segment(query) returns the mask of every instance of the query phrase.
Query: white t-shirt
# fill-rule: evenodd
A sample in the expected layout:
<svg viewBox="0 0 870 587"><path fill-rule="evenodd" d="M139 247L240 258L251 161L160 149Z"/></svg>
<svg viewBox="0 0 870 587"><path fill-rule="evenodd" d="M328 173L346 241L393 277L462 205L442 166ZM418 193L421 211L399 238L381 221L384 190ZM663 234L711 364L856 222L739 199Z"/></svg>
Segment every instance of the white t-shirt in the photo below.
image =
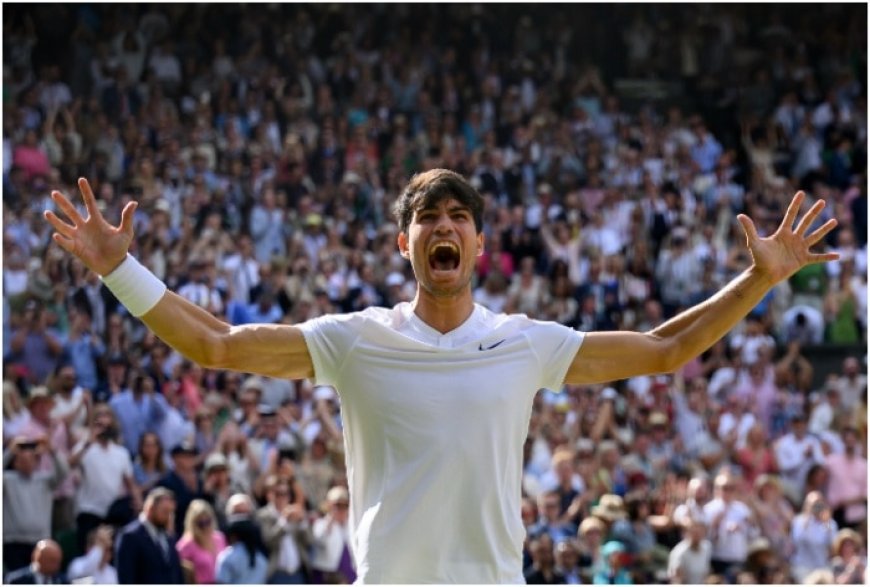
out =
<svg viewBox="0 0 870 587"><path fill-rule="evenodd" d="M121 445L114 443L109 443L104 449L99 443L95 442L86 451L81 460L82 479L78 494L78 512L90 513L102 517L106 516L112 503L125 494L124 476L133 477L132 464L129 452ZM80 446L76 446L73 452L77 452Z"/></svg>
<svg viewBox="0 0 870 587"><path fill-rule="evenodd" d="M744 563L746 559L750 542L757 535L757 531L752 522L752 513L748 506L739 501L733 501L727 504L721 498L716 498L704 506L705 521L711 530L712 543L713 547L712 557L724 561ZM713 521L722 511L726 512L718 528L714 526Z"/></svg>
<svg viewBox="0 0 870 587"><path fill-rule="evenodd" d="M352 545L361 583L522 583L523 527L520 516L522 449L527 435L533 397L540 388L559 389L585 334L557 324L531 320L523 315L494 314L479 305L457 329L443 335L420 320L407 302L390 309L372 308L353 314L323 316L301 325L314 366L317 385L333 385L340 393L351 504Z"/></svg>

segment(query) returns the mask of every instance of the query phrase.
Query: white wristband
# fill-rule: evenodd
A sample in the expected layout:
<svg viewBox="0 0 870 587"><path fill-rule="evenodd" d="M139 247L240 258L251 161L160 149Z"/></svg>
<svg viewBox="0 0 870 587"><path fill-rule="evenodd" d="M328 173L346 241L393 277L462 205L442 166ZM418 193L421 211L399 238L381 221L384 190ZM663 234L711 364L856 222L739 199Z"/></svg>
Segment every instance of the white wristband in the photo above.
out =
<svg viewBox="0 0 870 587"><path fill-rule="evenodd" d="M161 300L167 288L165 284L132 256L128 254L125 260L108 275L101 277L102 281L115 296L128 310L134 317L140 317L153 308Z"/></svg>

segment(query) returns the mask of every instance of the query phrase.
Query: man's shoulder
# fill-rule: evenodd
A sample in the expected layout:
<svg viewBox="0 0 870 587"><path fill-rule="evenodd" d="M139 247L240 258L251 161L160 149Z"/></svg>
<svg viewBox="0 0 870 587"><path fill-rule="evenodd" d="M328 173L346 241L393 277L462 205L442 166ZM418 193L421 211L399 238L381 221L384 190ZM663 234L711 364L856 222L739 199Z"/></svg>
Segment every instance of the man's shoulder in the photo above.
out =
<svg viewBox="0 0 870 587"><path fill-rule="evenodd" d="M140 519L136 519L123 526L119 531L119 537L129 536L139 534L147 531L143 523Z"/></svg>
<svg viewBox="0 0 870 587"><path fill-rule="evenodd" d="M5 582L9 584L36 584L35 576L29 565L13 571L7 575Z"/></svg>

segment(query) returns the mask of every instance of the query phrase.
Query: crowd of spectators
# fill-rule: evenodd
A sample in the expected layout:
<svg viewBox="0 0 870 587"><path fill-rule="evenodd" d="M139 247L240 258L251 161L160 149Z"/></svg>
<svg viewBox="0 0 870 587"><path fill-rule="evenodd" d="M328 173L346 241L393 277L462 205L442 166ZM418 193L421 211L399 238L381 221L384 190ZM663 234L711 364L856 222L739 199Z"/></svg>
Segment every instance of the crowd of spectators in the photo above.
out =
<svg viewBox="0 0 870 587"><path fill-rule="evenodd" d="M732 334L672 376L641 377L604 386L573 386L538 393L525 446L522 511L528 582L844 583L865 579L867 506L867 205L866 6L809 4L796 12L779 5L231 5L3 5L3 562L11 582L88 578L97 583L353 582L339 399L331 387L203 369L179 356L130 317L93 274L53 244L41 215L54 188L74 197L76 177L89 177L104 214L114 222L127 201L138 200L133 253L176 292L230 323L297 323L320 315L409 301L416 290L410 267L398 254L390 206L414 172L444 166L468 176L486 198L486 248L475 275L474 300L495 311L519 312L585 330L649 329L717 291L750 263L735 213L746 212L764 233L773 231L797 188L828 203L817 224L835 216L840 224L820 246L841 253L840 261L806 268L774 290ZM839 344L841 368L816 374L805 349L820 344Z"/></svg>

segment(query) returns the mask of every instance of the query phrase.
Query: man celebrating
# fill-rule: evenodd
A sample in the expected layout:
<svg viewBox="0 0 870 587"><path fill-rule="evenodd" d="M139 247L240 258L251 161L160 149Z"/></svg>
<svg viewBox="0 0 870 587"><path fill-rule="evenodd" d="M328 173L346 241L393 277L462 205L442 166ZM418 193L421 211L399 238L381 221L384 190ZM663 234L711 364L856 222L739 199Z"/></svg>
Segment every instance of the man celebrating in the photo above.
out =
<svg viewBox="0 0 870 587"><path fill-rule="evenodd" d="M836 253L817 254L810 251L837 224L833 219L809 233L825 202L817 201L795 227L804 193L796 194L777 232L761 239L749 217L739 215L754 264L715 296L648 332L578 332L558 324L535 321L521 315L496 315L473 303L471 285L477 255L483 254L483 198L461 175L438 168L415 176L396 203L399 252L411 262L418 284L415 300L389 308L371 308L348 315L326 315L300 325L260 324L230 326L172 292L126 252L133 238L134 201L124 206L119 227L105 222L87 180L78 180L88 215L84 218L59 191L51 195L66 221L49 211L44 214L56 231L53 240L99 275L128 310L180 353L208 368L236 370L283 378L313 378L318 385L333 385L341 395L351 502L352 545L361 583L503 583L522 582L523 526L519 515L522 453L534 396L539 388L612 381L642 374L672 372L714 344L761 300L770 288L806 265L837 259Z"/></svg>

